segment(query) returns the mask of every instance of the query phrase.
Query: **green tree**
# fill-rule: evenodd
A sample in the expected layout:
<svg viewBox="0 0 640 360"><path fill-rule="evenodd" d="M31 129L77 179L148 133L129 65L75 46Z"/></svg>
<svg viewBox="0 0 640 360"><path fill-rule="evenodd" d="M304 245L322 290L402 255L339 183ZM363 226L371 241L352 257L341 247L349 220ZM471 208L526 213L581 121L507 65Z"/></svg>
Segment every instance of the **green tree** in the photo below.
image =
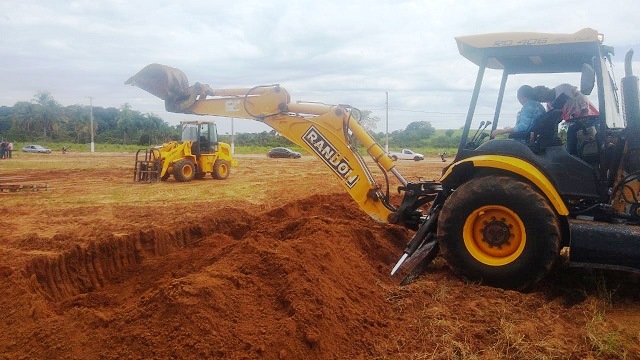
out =
<svg viewBox="0 0 640 360"><path fill-rule="evenodd" d="M430 139L429 140L430 145L436 148L454 148L458 146L460 140L460 136L452 137L454 136L446 136L439 135L441 136L437 136Z"/></svg>
<svg viewBox="0 0 640 360"><path fill-rule="evenodd" d="M73 105L71 106L67 106L64 110L65 115L67 118L64 128L67 136L77 143L88 143L90 140L90 121L89 108L81 105ZM94 123L94 134L97 130L97 124Z"/></svg>
<svg viewBox="0 0 640 360"><path fill-rule="evenodd" d="M146 114L139 116L135 116L137 133L141 133L138 142L139 145L145 145L162 143L170 140L174 134L174 132L168 124L159 117L153 114Z"/></svg>
<svg viewBox="0 0 640 360"><path fill-rule="evenodd" d="M43 137L46 138L49 136L54 137L54 135L60 135L59 132L61 128L60 124L66 120L62 111L62 107L53 97L48 91L40 91L34 96L33 101L36 105L33 112L35 122L42 131Z"/></svg>
<svg viewBox="0 0 640 360"><path fill-rule="evenodd" d="M435 129L428 121L417 121L409 124L404 131L397 130L391 133L390 140L394 146L401 147L406 147L413 148L427 145L429 138L435 134Z"/></svg>
<svg viewBox="0 0 640 360"><path fill-rule="evenodd" d="M122 139L123 145L125 145L129 142L130 134L133 132L135 123L134 120L134 116L130 104L126 103L120 107L119 113L116 117L117 127L120 132Z"/></svg>
<svg viewBox="0 0 640 360"><path fill-rule="evenodd" d="M418 133L423 136L421 137L427 138L431 136L435 133L435 129L431 124L430 122L426 121L416 121L407 125L405 132L411 132Z"/></svg>
<svg viewBox="0 0 640 360"><path fill-rule="evenodd" d="M11 117L13 112L13 109L9 107L5 106L0 106L0 135L1 137L4 133L6 135L9 131L11 129L12 123Z"/></svg>
<svg viewBox="0 0 640 360"><path fill-rule="evenodd" d="M34 109L35 105L29 102L24 101L16 103L13 107L12 118L12 129L14 133L21 138L24 139L36 135L34 134L35 122L35 111Z"/></svg>
<svg viewBox="0 0 640 360"><path fill-rule="evenodd" d="M379 118L375 116L371 116L372 111L368 110L361 110L360 113L360 117L358 121L362 126L364 128L369 132L372 133L375 131L380 120Z"/></svg>

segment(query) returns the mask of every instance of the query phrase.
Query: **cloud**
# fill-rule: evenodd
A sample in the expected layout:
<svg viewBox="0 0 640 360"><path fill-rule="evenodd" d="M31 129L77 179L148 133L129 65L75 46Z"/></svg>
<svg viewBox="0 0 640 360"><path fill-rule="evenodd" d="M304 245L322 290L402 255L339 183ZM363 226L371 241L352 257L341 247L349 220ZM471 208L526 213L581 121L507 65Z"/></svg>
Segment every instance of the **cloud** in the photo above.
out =
<svg viewBox="0 0 640 360"><path fill-rule="evenodd" d="M477 69L458 54L454 36L489 32L528 31L571 33L589 26L605 33L607 43L624 50L639 45L640 30L628 14L639 14L640 4L635 1L612 0L605 5L599 1L532 1L528 3L480 0L471 2L444 0L435 2L415 1L280 1L134 1L97 1L46 2L26 0L0 4L0 62L0 105L12 106L19 101L30 100L38 90L48 90L62 105L87 104L91 95L96 106L117 107L129 102L134 110L154 113L173 124L187 116L167 113L162 102L139 89L123 85L125 80L149 63L162 63L182 69L191 81L207 82L215 88L240 87L279 83L291 93L293 100L345 103L373 111L373 115L386 120L386 91L389 95L389 122L391 130L404 128L410 121L429 120L438 128L457 128L463 124ZM270 128L255 122L236 120L235 131L264 131ZM230 121L220 119L222 132L230 132ZM488 112L495 100L488 99L479 105ZM505 116L516 111L514 106L504 111ZM625 54L619 52L616 59L618 65ZM620 78L623 66L617 66ZM519 84L509 84L514 90Z"/></svg>

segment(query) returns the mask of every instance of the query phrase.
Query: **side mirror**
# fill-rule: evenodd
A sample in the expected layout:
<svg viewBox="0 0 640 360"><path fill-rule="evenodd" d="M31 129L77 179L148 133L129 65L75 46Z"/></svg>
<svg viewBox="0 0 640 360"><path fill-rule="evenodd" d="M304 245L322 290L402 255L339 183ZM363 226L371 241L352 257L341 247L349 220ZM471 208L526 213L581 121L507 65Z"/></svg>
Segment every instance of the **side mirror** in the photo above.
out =
<svg viewBox="0 0 640 360"><path fill-rule="evenodd" d="M590 95L594 87L595 83L595 71L591 65L585 63L582 67L581 79L580 90L582 94L586 95Z"/></svg>

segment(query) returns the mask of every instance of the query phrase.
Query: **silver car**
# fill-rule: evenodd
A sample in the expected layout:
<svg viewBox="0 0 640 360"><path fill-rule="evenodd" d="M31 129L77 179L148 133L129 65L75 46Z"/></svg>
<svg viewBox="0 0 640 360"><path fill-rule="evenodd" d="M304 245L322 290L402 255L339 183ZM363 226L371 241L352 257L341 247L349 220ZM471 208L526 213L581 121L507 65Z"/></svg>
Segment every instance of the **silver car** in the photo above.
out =
<svg viewBox="0 0 640 360"><path fill-rule="evenodd" d="M40 145L28 145L22 148L23 153L24 152L37 153L51 153L51 150L43 147Z"/></svg>

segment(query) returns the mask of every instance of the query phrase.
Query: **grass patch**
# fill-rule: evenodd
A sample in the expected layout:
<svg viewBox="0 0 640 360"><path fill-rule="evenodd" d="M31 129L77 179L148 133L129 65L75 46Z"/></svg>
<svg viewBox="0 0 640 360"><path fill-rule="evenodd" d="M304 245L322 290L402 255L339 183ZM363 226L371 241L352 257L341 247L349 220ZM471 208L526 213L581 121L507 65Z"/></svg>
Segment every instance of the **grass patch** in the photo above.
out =
<svg viewBox="0 0 640 360"><path fill-rule="evenodd" d="M65 143L65 142L56 143L48 142L20 142L14 144L13 156L21 152L21 148L27 145L36 144L41 145L46 148L51 149L52 153L62 153L62 148L66 147L67 151L71 153L85 152L88 153L91 151L90 144ZM155 145L150 146L144 145L130 145L116 144L94 143L94 151L98 153L129 153L134 154L140 149L146 149ZM446 152L446 158L452 158L457 151L457 148L419 147L412 147L411 149L428 157L436 157ZM234 145L234 154L262 154L266 155L273 147L269 146L253 146L255 145L242 146ZM294 151L300 152L303 155L311 155L308 151L297 145L286 146ZM366 149L359 147L358 152L363 156L367 156ZM389 151L401 151L401 148L390 147Z"/></svg>
<svg viewBox="0 0 640 360"><path fill-rule="evenodd" d="M605 310L594 307L594 311L586 325L586 339L590 346L594 354L598 358L604 358L611 359L626 358L627 354L624 348L621 337L618 331L614 331L609 329L605 320Z"/></svg>

